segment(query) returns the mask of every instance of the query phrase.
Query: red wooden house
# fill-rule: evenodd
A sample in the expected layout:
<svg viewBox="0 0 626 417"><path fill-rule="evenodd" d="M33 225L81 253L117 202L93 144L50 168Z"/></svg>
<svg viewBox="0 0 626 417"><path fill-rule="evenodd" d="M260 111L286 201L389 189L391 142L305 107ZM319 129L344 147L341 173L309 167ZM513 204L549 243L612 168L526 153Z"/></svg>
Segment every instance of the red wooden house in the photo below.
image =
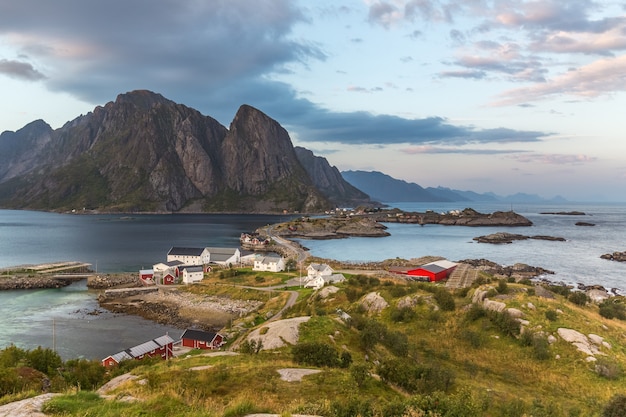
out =
<svg viewBox="0 0 626 417"><path fill-rule="evenodd" d="M216 349L220 347L224 344L224 337L218 333L202 331L203 330L190 329L186 329L181 338L182 346L197 349Z"/></svg>
<svg viewBox="0 0 626 417"><path fill-rule="evenodd" d="M173 347L174 341L168 334L133 347L127 349L105 358L101 361L103 366L108 368L119 364L121 361L131 359L141 360L147 357L159 357L166 359L173 357Z"/></svg>

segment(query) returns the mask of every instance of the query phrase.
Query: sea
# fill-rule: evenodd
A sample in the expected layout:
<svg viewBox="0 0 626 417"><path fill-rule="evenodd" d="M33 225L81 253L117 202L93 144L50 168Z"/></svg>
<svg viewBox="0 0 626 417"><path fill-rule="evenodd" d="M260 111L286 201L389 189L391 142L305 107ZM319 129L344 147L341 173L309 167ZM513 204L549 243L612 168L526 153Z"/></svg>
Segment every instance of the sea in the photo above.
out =
<svg viewBox="0 0 626 417"><path fill-rule="evenodd" d="M421 212L427 211L446 212L470 207L482 213L512 210L534 222L531 227L471 227L432 225L386 224L390 236L377 238L354 238L330 240L298 240L313 256L357 263L397 258L408 259L430 255L441 256L449 260L486 259L505 265L521 263L544 268L555 273L543 277L551 281L571 285L599 285L626 294L626 264L599 258L602 254L626 251L626 203L531 203L466 203L387 203L389 207ZM0 268L63 261L89 262L96 273L119 272L135 272L165 260L167 252L172 246L203 247L238 247L240 233L253 231L259 227L288 220L294 216L214 214L156 214L134 215L94 214L85 215L13 210L0 210ZM86 282L81 281L61 289L0 291L0 349L12 344L25 349L33 349L39 346L54 349L65 359L74 358L99 359L165 334L178 338L184 330L161 325L135 316L112 313L99 307L97 299L98 292L87 288ZM563 242L531 239L500 245L478 243L472 238L496 232L506 232L531 236L545 235L565 238ZM581 215L546 214L575 211L585 213ZM595 226L576 226L577 222L591 223Z"/></svg>

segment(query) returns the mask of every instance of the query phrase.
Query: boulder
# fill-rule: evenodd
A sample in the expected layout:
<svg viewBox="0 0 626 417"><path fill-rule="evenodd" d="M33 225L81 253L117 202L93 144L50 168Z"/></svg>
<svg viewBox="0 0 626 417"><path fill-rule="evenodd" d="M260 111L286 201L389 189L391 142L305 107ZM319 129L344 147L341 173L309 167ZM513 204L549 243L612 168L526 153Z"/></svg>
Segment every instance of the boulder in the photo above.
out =
<svg viewBox="0 0 626 417"><path fill-rule="evenodd" d="M520 310L515 308L508 308L506 310L511 317L515 318L520 319L524 317L524 313Z"/></svg>
<svg viewBox="0 0 626 417"><path fill-rule="evenodd" d="M504 311L506 307L506 304L502 302L495 301L487 299L483 299L483 307L487 310L495 311L500 312Z"/></svg>
<svg viewBox="0 0 626 417"><path fill-rule="evenodd" d="M572 344L574 346L580 351L591 357L597 354L601 354L601 353L597 346L592 343L588 337L581 333L575 330L571 329L564 328L560 328L556 331L560 337L567 342Z"/></svg>
<svg viewBox="0 0 626 417"><path fill-rule="evenodd" d="M361 305L370 313L379 313L385 308L389 305L385 299L378 292L372 292L363 297L361 301Z"/></svg>

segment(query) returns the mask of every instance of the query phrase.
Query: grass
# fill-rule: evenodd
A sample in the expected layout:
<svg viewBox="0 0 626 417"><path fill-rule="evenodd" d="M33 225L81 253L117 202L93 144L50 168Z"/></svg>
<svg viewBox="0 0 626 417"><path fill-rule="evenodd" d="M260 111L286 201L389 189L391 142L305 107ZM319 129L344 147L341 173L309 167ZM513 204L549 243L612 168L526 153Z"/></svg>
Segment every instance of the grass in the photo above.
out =
<svg viewBox="0 0 626 417"><path fill-rule="evenodd" d="M438 307L430 285L380 281L353 276L340 286L339 292L325 298L308 289L299 290L298 303L286 313L286 317L313 316L299 328L299 342L323 342L351 355L352 365L348 368L321 368L321 373L307 376L300 383L280 380L278 369L299 366L293 362L290 346L268 352L210 357L199 355L142 365L132 371L140 378L114 391L115 398L134 397L138 402L106 401L86 391L72 392L48 402L46 411L53 415L74 416L104 416L123 415L240 416L255 412L268 412L282 414L310 413L327 416L369 415L373 416L418 415L417 407L426 407L442 416L552 416L556 417L597 416L613 395L624 392L625 377L621 371L626 365L625 322L600 317L597 305L578 306L558 294L553 300L529 295L527 286L508 282L505 304L523 312L529 330L540 336L555 335L560 327L601 335L612 347L602 349L612 375L604 376L575 347L559 338L547 348L548 356L539 359L534 347L504 333L488 314L476 314L470 307L473 290L454 297L454 311L443 311ZM188 287L188 291L201 294L260 300L264 304L247 323L261 326L270 312L277 312L286 302L289 292L241 288L255 280L255 286L264 286L269 282L284 282L288 274L269 274L261 284L252 271L241 271L235 277L221 278L215 273L200 284ZM451 388L445 393L407 392L375 377L379 364L392 359L425 369L446 370L453 376ZM408 356L401 356L383 340L365 344L359 326L374 320L385 336L404 334L408 343ZM371 315L360 306L360 298L371 290L380 293L390 305L379 315ZM398 303L408 301L411 314L397 315ZM345 324L336 313L337 309L347 312L353 319ZM546 311L556 311L556 317L547 318ZM211 368L195 371L191 368L206 365Z"/></svg>

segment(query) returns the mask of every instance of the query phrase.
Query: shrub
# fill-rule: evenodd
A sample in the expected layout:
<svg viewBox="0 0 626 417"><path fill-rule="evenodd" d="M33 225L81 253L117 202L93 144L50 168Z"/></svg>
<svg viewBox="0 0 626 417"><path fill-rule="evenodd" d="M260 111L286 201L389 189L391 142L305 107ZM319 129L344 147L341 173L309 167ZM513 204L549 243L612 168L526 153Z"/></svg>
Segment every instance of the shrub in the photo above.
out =
<svg viewBox="0 0 626 417"><path fill-rule="evenodd" d="M241 343L238 350L240 353L247 354L258 354L262 348L263 346L261 339L257 341L257 340L251 339L253 340L246 340Z"/></svg>
<svg viewBox="0 0 626 417"><path fill-rule="evenodd" d="M557 314L556 310L554 310L550 309L550 310L545 311L545 317L550 321L556 321L558 317L557 318Z"/></svg>
<svg viewBox="0 0 626 417"><path fill-rule="evenodd" d="M626 320L626 309L624 305L618 301L614 299L606 299L600 304L599 309L599 314L604 317L610 319L616 318L622 320Z"/></svg>
<svg viewBox="0 0 626 417"><path fill-rule="evenodd" d="M508 285L506 280L505 279L501 279L498 281L498 285L497 290L499 294L504 294L508 293Z"/></svg>
<svg viewBox="0 0 626 417"><path fill-rule="evenodd" d="M515 337L520 334L520 323L507 312L505 311L501 312L495 311L488 311L487 316L489 319L503 334Z"/></svg>
<svg viewBox="0 0 626 417"><path fill-rule="evenodd" d="M441 310L446 311L454 311L455 307L455 303L454 299L452 295L449 291L444 288L438 287L434 294L434 298Z"/></svg>
<svg viewBox="0 0 626 417"><path fill-rule="evenodd" d="M320 342L303 342L295 345L292 349L293 358L295 362L302 364L321 367L325 366L330 367L337 367L342 365L338 352L334 347L328 344Z"/></svg>
<svg viewBox="0 0 626 417"><path fill-rule="evenodd" d="M583 292L581 291L576 291L572 293L568 296L568 300L576 305L585 306L589 300L588 296Z"/></svg>
<svg viewBox="0 0 626 417"><path fill-rule="evenodd" d="M605 358L599 358L595 364L595 372L600 376L610 380L615 380L621 377L622 373L622 369L619 363L614 362L609 360Z"/></svg>
<svg viewBox="0 0 626 417"><path fill-rule="evenodd" d="M369 380L370 376L369 369L366 364L353 364L350 368L350 373L355 382L358 387L362 387L366 385Z"/></svg>
<svg viewBox="0 0 626 417"><path fill-rule="evenodd" d="M392 311L390 317L393 322L410 322L416 315L414 310L410 307L403 307L401 308L397 308Z"/></svg>
<svg viewBox="0 0 626 417"><path fill-rule="evenodd" d="M467 311L465 316L466 320L472 322L477 320L486 316L486 312L482 305L473 302Z"/></svg>
<svg viewBox="0 0 626 417"><path fill-rule="evenodd" d="M622 394L615 394L609 401L605 406L602 411L601 417L621 417L626 416L626 395Z"/></svg>
<svg viewBox="0 0 626 417"><path fill-rule="evenodd" d="M26 353L26 361L31 367L43 373L50 375L54 374L58 368L60 368L63 362L59 354L51 349L39 347Z"/></svg>

